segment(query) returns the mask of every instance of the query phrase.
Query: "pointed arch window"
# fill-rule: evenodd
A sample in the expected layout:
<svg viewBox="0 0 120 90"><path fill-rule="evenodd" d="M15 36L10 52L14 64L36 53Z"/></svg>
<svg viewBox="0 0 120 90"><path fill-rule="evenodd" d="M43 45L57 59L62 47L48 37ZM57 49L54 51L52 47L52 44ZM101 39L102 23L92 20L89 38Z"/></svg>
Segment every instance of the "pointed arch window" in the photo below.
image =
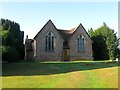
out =
<svg viewBox="0 0 120 90"><path fill-rule="evenodd" d="M53 33L52 32L48 32L45 37L45 51L54 51L55 45L55 37Z"/></svg>
<svg viewBox="0 0 120 90"><path fill-rule="evenodd" d="M83 35L79 35L77 39L78 52L81 52L82 51L83 53L85 46L84 47L85 39Z"/></svg>

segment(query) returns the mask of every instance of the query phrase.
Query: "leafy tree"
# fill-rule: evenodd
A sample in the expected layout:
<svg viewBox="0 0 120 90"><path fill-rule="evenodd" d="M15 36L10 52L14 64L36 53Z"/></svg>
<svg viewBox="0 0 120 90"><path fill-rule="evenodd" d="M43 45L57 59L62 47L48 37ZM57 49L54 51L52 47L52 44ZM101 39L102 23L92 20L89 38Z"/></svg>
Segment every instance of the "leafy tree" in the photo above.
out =
<svg viewBox="0 0 120 90"><path fill-rule="evenodd" d="M104 25L99 28L95 30L91 29L87 32L89 33L91 38L92 38L93 42L93 57L96 59L113 59L111 60L116 59L117 55L116 51L119 44L119 39L117 39L116 32L115 34L114 30L110 29L105 23L102 24Z"/></svg>
<svg viewBox="0 0 120 90"><path fill-rule="evenodd" d="M10 48L12 48L16 49L16 51L14 50L15 53L17 51L19 55L18 54L19 58L17 59L24 59L24 46L23 42L24 36L24 32L22 31L20 31L20 27L18 23L11 21L7 19L5 20L6 19L1 19L0 22L0 29L2 40L3 41L2 46L5 47L4 51L5 49L9 51L7 53L11 54L9 53L11 49ZM7 48L8 47L9 45L9 48ZM2 47L1 49L3 49ZM14 55L13 56L14 58Z"/></svg>
<svg viewBox="0 0 120 90"><path fill-rule="evenodd" d="M120 48L117 48L116 51L117 58L120 60Z"/></svg>
<svg viewBox="0 0 120 90"><path fill-rule="evenodd" d="M12 34L8 31L4 30L6 31L2 31L1 33L2 39L2 45L9 46L13 46L14 45L13 42L13 38Z"/></svg>
<svg viewBox="0 0 120 90"><path fill-rule="evenodd" d="M1 47L2 53L2 57L3 61L6 60L9 62L12 62L19 61L19 54L17 50L16 51L15 47L9 46L3 46Z"/></svg>

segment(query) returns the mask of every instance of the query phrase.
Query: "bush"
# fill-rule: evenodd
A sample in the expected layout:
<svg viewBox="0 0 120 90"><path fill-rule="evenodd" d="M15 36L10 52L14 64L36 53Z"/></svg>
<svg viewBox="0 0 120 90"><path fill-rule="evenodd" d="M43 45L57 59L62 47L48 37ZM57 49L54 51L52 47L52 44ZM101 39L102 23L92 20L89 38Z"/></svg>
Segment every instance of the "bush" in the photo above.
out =
<svg viewBox="0 0 120 90"><path fill-rule="evenodd" d="M16 51L15 47L7 46L3 46L1 47L2 51L2 60L4 61L5 60L9 62L15 62L19 61L19 54L17 50Z"/></svg>

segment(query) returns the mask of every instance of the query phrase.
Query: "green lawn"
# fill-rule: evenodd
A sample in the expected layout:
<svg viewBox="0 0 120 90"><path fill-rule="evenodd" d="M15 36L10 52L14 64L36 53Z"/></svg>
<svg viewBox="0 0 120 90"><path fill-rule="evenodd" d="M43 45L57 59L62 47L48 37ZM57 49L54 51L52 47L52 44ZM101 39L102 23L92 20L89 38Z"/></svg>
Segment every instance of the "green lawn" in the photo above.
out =
<svg viewBox="0 0 120 90"><path fill-rule="evenodd" d="M3 69L2 84L2 88L118 88L118 63L106 62L92 62L94 61L88 62L79 61L77 62L73 61L71 62L25 62L13 63L9 63L3 64Z"/></svg>

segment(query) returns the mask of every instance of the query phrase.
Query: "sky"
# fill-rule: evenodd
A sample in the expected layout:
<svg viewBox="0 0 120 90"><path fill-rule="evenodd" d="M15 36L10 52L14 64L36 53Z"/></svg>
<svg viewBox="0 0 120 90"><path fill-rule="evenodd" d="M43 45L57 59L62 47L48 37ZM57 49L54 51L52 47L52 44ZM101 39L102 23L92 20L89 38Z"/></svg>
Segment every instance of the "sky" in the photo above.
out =
<svg viewBox="0 0 120 90"><path fill-rule="evenodd" d="M34 37L41 29L47 22L50 18L51 19L55 26L59 29L63 29L68 30L72 28L77 27L81 22L82 24L86 30L87 31L91 28L96 29L103 25L103 22L105 22L110 28L115 30L115 32L118 32L118 2L1 2L0 5L0 18L8 19L15 22L19 23L21 31L24 31L25 35L24 36L25 38L28 33L28 38L34 38Z"/></svg>

